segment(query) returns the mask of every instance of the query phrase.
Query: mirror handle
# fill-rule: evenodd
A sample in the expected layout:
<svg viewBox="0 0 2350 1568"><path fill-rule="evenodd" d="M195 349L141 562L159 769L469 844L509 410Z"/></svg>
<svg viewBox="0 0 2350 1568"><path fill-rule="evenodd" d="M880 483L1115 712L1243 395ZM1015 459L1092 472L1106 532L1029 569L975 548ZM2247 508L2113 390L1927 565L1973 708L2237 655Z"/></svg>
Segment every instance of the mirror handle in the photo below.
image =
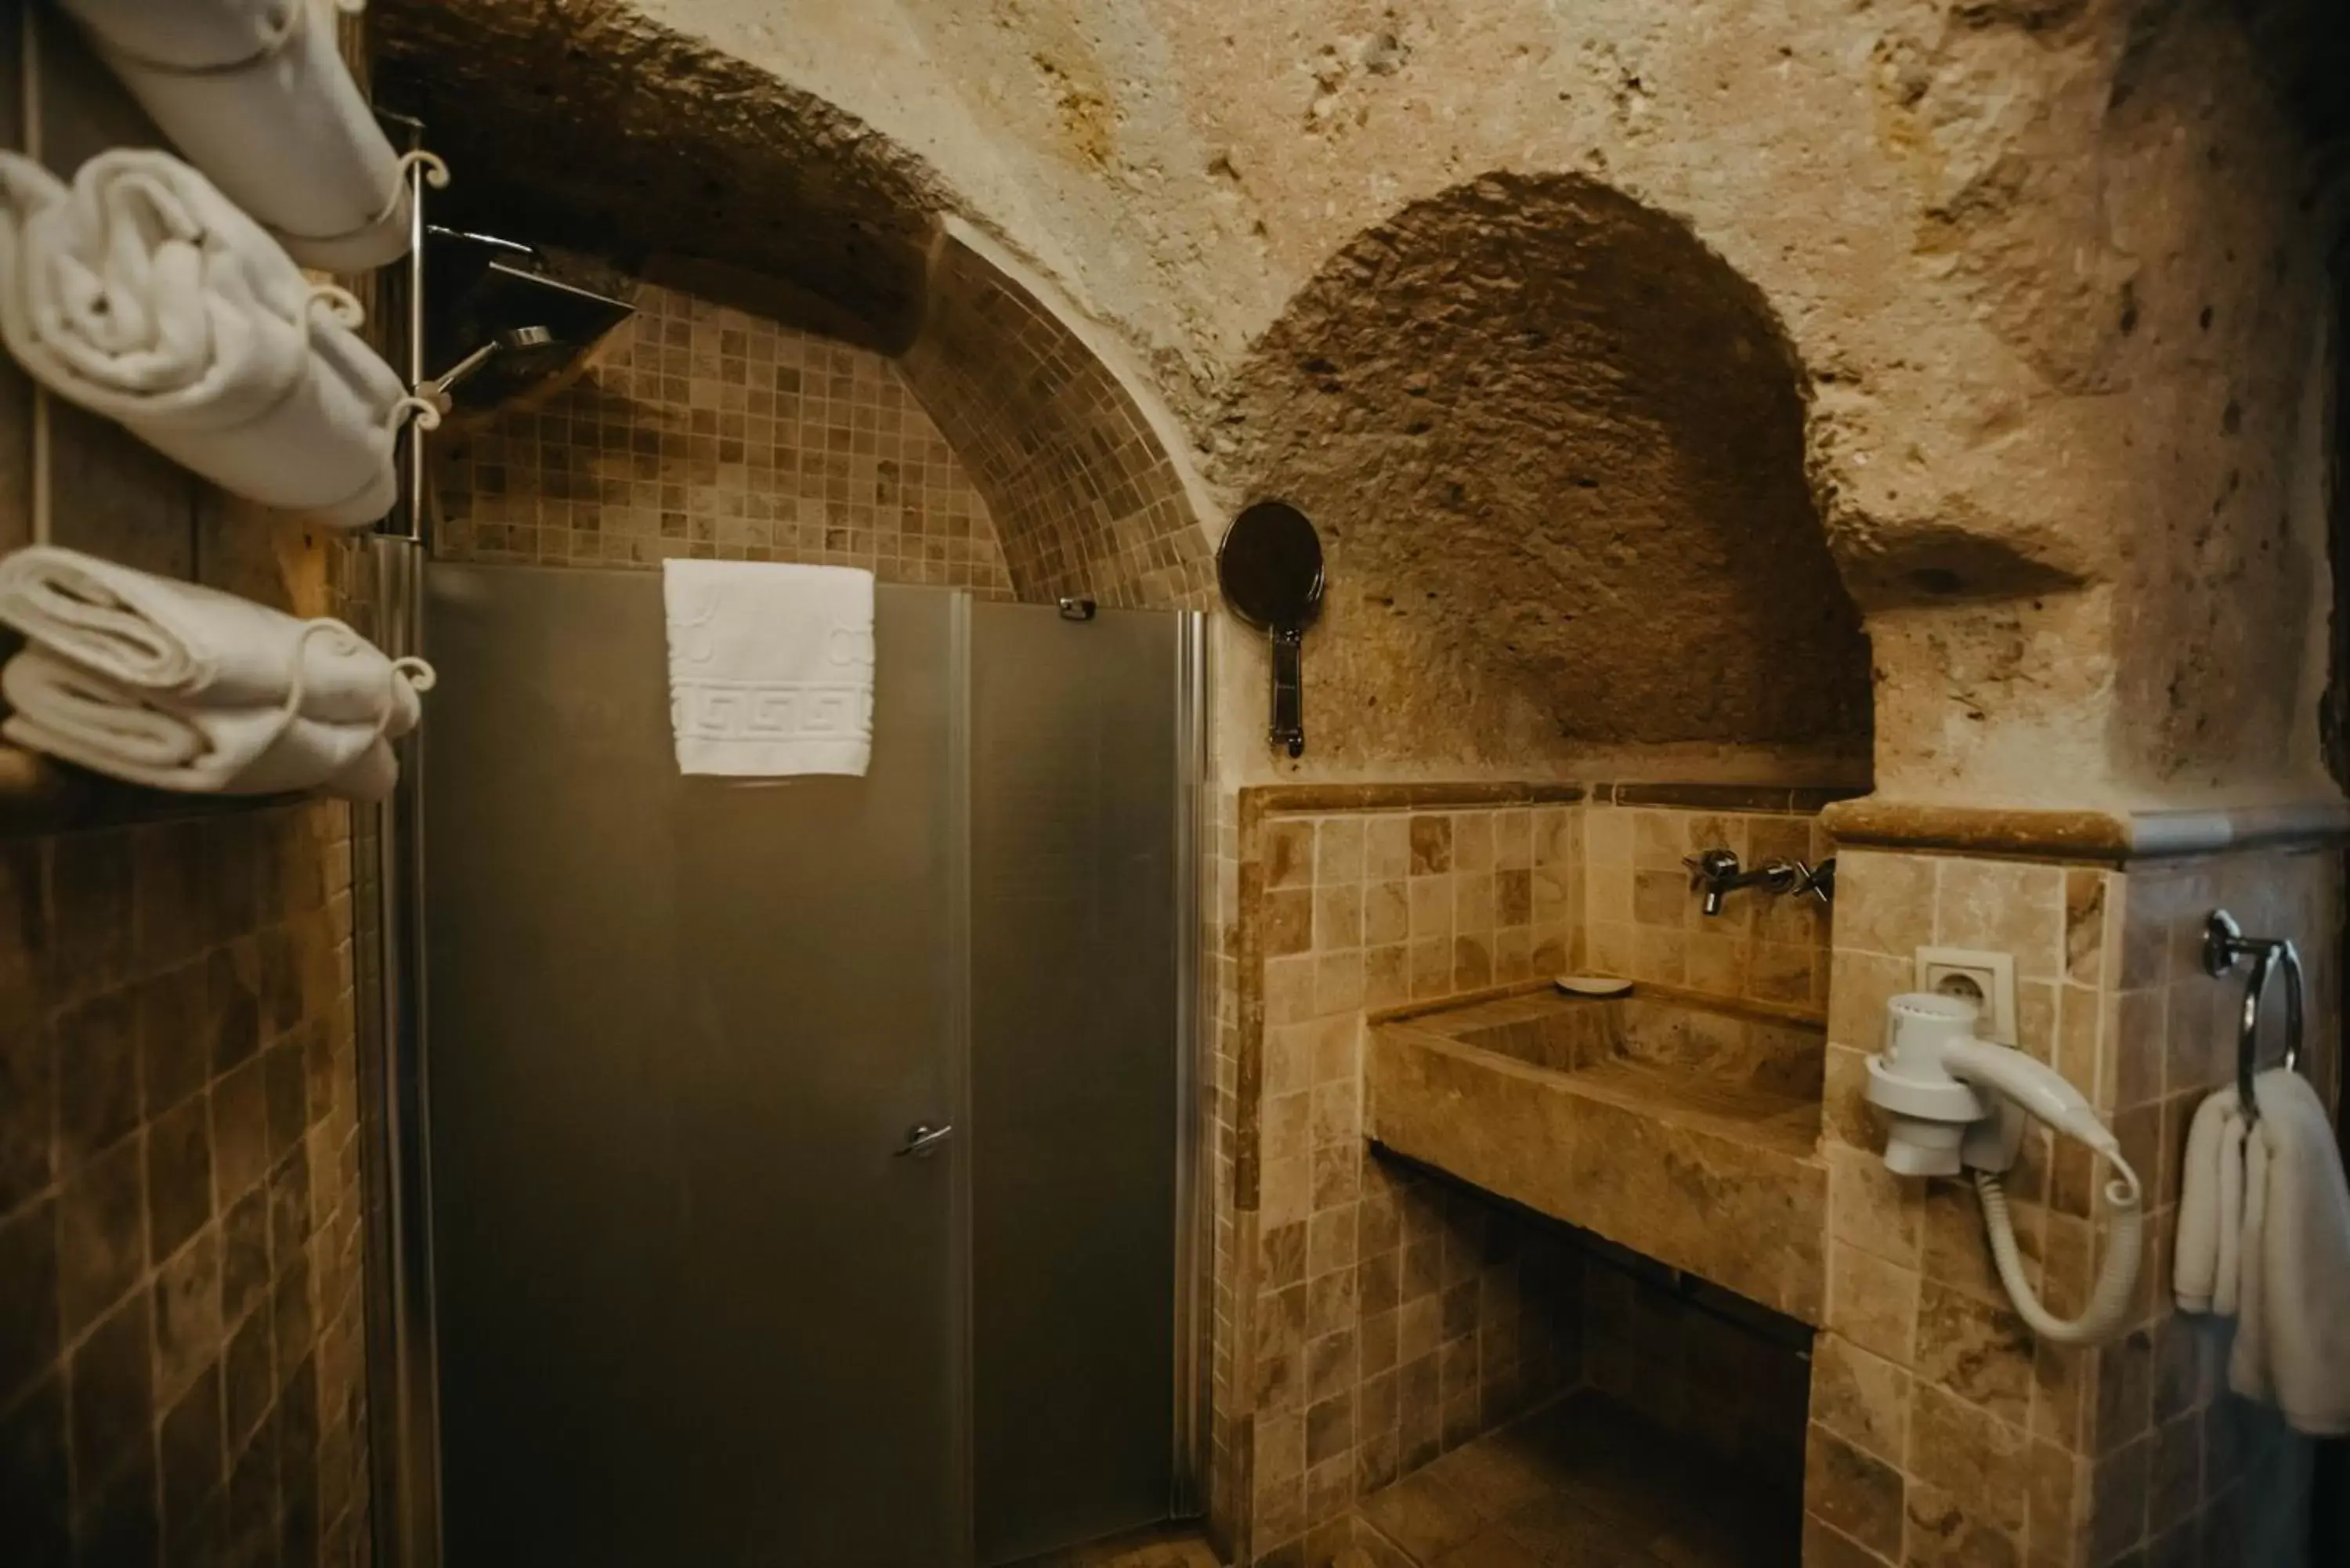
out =
<svg viewBox="0 0 2350 1568"><path fill-rule="evenodd" d="M1305 744L1302 721L1302 627L1289 626L1274 628L1270 634L1273 670L1271 742L1292 758L1302 756Z"/></svg>

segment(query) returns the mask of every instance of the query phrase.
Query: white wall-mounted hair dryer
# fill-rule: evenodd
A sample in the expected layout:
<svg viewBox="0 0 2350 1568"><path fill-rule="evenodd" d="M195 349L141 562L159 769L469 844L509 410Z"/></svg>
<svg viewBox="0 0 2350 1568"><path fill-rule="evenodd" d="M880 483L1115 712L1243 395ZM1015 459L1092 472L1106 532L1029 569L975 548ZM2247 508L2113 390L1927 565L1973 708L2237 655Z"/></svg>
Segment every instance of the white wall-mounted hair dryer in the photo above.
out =
<svg viewBox="0 0 2350 1568"><path fill-rule="evenodd" d="M1888 1009L1888 1049L1869 1060L1867 1098L1887 1116L1887 1166L1899 1175L1955 1177L1962 1168L1972 1171L1997 1271L2022 1317L2040 1335L2060 1345L2095 1345L2113 1337L2126 1322L2142 1252L2142 1189L2138 1177L2123 1158L2117 1141L2078 1090L2056 1072L2016 1049L1982 1041L1975 1033L1978 1009L1967 1001L1938 994L1910 993L1893 997ZM2058 1319L2042 1304L2023 1272L2002 1178L2016 1158L2022 1132L2021 1111L2093 1148L2116 1173L2106 1190L2111 1209L2111 1231L2106 1260L2082 1316Z"/></svg>

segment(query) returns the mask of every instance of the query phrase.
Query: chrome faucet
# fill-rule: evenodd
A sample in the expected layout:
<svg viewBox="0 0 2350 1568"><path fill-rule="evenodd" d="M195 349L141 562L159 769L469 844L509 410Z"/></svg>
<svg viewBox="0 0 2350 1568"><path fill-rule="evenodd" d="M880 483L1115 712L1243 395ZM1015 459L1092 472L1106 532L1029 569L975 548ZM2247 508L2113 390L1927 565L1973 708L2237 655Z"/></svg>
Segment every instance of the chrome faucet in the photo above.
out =
<svg viewBox="0 0 2350 1568"><path fill-rule="evenodd" d="M1830 901L1834 890L1835 859L1830 857L1815 867L1800 859L1771 858L1751 868L1742 867L1738 854L1725 847L1713 847L1684 859L1693 875L1693 884L1703 890L1702 912L1709 917L1720 915L1727 893L1752 886L1774 894L1812 895L1825 903Z"/></svg>

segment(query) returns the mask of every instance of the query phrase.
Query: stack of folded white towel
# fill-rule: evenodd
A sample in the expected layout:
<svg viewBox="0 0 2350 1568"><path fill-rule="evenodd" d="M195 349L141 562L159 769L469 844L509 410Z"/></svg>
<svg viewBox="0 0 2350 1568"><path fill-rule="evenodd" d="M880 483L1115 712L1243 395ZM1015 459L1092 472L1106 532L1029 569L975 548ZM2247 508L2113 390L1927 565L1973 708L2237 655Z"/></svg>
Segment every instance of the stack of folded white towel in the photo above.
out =
<svg viewBox="0 0 2350 1568"><path fill-rule="evenodd" d="M336 273L361 272L407 254L411 237L410 193L400 161L342 57L337 30L344 6L324 0L63 0L106 63L176 146L304 265Z"/></svg>
<svg viewBox="0 0 2350 1568"><path fill-rule="evenodd" d="M2333 1127L2314 1088L2296 1073L2281 1069L2262 1073L2252 1083L2257 1116L2247 1120L2233 1087L2216 1092L2197 1109L2187 1143L2174 1265L2174 1291L2180 1310L2236 1319L2236 1336L2229 1362L2229 1385L2241 1396L2275 1404L2296 1430L2319 1437L2350 1434L2350 1197Z"/></svg>
<svg viewBox="0 0 2350 1568"><path fill-rule="evenodd" d="M348 293L309 281L279 244L192 168L159 151L118 148L89 159L67 185L28 158L0 151L0 339L28 373L57 395L120 423L166 455L229 492L338 527L362 527L385 516L397 496L394 446L402 414L417 406L398 376L355 332L360 312Z"/></svg>
<svg viewBox="0 0 2350 1568"><path fill-rule="evenodd" d="M154 788L190 793L255 794L317 790L360 801L382 800L396 784L399 767L388 742L415 728L433 672L421 659L391 659L339 621L301 619L217 590L157 576L69 550L36 545L0 558L0 619L31 639L0 671L0 694L10 707L0 737L102 774Z"/></svg>

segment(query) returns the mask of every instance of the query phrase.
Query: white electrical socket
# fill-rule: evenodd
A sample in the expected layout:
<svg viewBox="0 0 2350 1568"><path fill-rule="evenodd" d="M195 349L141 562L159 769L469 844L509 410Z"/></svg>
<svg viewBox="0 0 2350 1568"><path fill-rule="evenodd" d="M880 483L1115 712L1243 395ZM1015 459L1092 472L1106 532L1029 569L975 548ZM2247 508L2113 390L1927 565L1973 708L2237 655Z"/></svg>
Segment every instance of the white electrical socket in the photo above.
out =
<svg viewBox="0 0 2350 1568"><path fill-rule="evenodd" d="M1915 953L1915 985L1918 991L1958 997L1974 1002L1981 1012L1977 1029L1980 1037L2005 1045L2017 1046L2014 961L2012 953L1939 947L1920 947Z"/></svg>

